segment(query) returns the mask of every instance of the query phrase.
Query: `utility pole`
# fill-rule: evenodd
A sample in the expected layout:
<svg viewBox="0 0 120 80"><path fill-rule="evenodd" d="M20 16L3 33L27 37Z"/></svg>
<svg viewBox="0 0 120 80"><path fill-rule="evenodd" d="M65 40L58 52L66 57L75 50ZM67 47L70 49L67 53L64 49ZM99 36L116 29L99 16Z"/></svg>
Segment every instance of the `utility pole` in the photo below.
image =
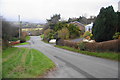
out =
<svg viewBox="0 0 120 80"><path fill-rule="evenodd" d="M18 15L18 19L19 25L19 38L21 38L21 26L20 15Z"/></svg>
<svg viewBox="0 0 120 80"><path fill-rule="evenodd" d="M18 15L18 19L19 27L19 39L20 37L20 15Z"/></svg>

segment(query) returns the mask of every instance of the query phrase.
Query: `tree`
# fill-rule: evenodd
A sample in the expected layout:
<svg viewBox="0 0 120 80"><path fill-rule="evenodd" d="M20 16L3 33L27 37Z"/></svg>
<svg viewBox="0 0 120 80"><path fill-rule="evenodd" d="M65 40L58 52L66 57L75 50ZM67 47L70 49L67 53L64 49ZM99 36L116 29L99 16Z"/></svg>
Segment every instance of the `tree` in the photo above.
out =
<svg viewBox="0 0 120 80"><path fill-rule="evenodd" d="M44 36L47 37L49 33L53 32L53 30L49 29L48 29L44 31Z"/></svg>
<svg viewBox="0 0 120 80"><path fill-rule="evenodd" d="M18 35L18 28L14 25L12 25L8 22L4 20L2 22L2 39L5 40L11 40L11 38L19 36Z"/></svg>
<svg viewBox="0 0 120 80"><path fill-rule="evenodd" d="M70 18L69 17L68 22L72 22L77 21L83 24L87 24L87 18L83 16L81 18L81 16L78 18Z"/></svg>
<svg viewBox="0 0 120 80"><path fill-rule="evenodd" d="M94 39L98 42L110 40L114 39L112 38L115 33L115 31L117 23L116 24L117 20L117 17L115 12L114 11L113 7L111 6L110 6L106 8L101 8L100 12L95 21L93 25L92 31Z"/></svg>
<svg viewBox="0 0 120 80"><path fill-rule="evenodd" d="M44 40L50 41L49 40L54 38L55 37L55 33L52 29L48 29L44 31Z"/></svg>
<svg viewBox="0 0 120 80"><path fill-rule="evenodd" d="M60 18L60 14L56 14L52 16L51 19L47 19L47 21L50 27L50 29L54 29L54 25L58 23L61 17Z"/></svg>
<svg viewBox="0 0 120 80"><path fill-rule="evenodd" d="M67 27L67 22L63 21L58 22L56 25L55 23L54 30L55 31L56 31L60 30L65 27Z"/></svg>
<svg viewBox="0 0 120 80"><path fill-rule="evenodd" d="M117 14L117 20L116 23L117 21L116 32L120 32L120 12L115 13Z"/></svg>
<svg viewBox="0 0 120 80"><path fill-rule="evenodd" d="M69 26L67 27L70 32L70 38L75 38L79 36L80 36L80 30L77 26L73 24L69 24Z"/></svg>
<svg viewBox="0 0 120 80"><path fill-rule="evenodd" d="M8 21L2 20L2 40L3 38L2 43L2 48L4 49L8 47L9 47L9 45L8 41L14 39L12 38L18 37L18 28L14 25L10 24Z"/></svg>

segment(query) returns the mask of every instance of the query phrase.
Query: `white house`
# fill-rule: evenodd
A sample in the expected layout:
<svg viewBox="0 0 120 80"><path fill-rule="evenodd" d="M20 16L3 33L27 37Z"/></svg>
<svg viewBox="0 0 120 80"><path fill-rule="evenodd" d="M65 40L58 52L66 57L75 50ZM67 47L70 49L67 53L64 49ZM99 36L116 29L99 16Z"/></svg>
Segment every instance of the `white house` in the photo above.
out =
<svg viewBox="0 0 120 80"><path fill-rule="evenodd" d="M93 22L92 23L85 26L85 32L88 31L92 32Z"/></svg>

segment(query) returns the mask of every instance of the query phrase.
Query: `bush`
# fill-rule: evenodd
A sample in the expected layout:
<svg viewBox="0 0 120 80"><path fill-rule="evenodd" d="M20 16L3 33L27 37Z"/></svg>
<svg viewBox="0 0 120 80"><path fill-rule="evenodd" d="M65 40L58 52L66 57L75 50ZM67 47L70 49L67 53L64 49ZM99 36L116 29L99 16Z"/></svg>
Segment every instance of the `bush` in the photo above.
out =
<svg viewBox="0 0 120 80"><path fill-rule="evenodd" d="M26 42L27 34L28 36L27 32L22 32L21 38L20 39L20 43L22 43Z"/></svg>
<svg viewBox="0 0 120 80"><path fill-rule="evenodd" d="M80 30L77 26L73 24L69 24L68 27L67 27L70 33L70 38L75 38L79 36L80 36Z"/></svg>
<svg viewBox="0 0 120 80"><path fill-rule="evenodd" d="M2 40L2 49L4 50L8 48L9 47L11 47L8 41L9 40Z"/></svg>
<svg viewBox="0 0 120 80"><path fill-rule="evenodd" d="M42 38L44 38L44 34L43 34L39 36Z"/></svg>
<svg viewBox="0 0 120 80"><path fill-rule="evenodd" d="M15 37L14 37L9 41L17 41L19 39Z"/></svg>
<svg viewBox="0 0 120 80"><path fill-rule="evenodd" d="M62 39L69 39L70 33L69 35L69 30L66 28L62 28L62 30L59 30L58 33L58 37Z"/></svg>
<svg viewBox="0 0 120 80"><path fill-rule="evenodd" d="M80 44L79 42L79 46L80 50L85 50L85 42L81 42Z"/></svg>
<svg viewBox="0 0 120 80"><path fill-rule="evenodd" d="M63 45L64 41L65 40L58 38L56 40L56 45L64 46L64 43Z"/></svg>
<svg viewBox="0 0 120 80"><path fill-rule="evenodd" d="M30 36L26 36L25 40L26 38L26 41L30 40Z"/></svg>
<svg viewBox="0 0 120 80"><path fill-rule="evenodd" d="M44 35L45 37L54 30L51 29L47 29L44 31Z"/></svg>
<svg viewBox="0 0 120 80"><path fill-rule="evenodd" d="M20 43L22 43L26 42L26 39L24 38L20 38Z"/></svg>
<svg viewBox="0 0 120 80"><path fill-rule="evenodd" d="M27 34L28 36L27 32L22 32L22 36L20 37L25 38L26 38Z"/></svg>
<svg viewBox="0 0 120 80"><path fill-rule="evenodd" d="M44 31L44 39L42 40L49 41L51 39L53 39L55 35L55 33L52 29L48 29Z"/></svg>
<svg viewBox="0 0 120 80"><path fill-rule="evenodd" d="M113 37L113 39L119 39L120 37L120 32L116 32Z"/></svg>
<svg viewBox="0 0 120 80"><path fill-rule="evenodd" d="M83 35L84 38L88 39L88 40L92 38L93 35L91 35L93 34L88 31L86 31Z"/></svg>

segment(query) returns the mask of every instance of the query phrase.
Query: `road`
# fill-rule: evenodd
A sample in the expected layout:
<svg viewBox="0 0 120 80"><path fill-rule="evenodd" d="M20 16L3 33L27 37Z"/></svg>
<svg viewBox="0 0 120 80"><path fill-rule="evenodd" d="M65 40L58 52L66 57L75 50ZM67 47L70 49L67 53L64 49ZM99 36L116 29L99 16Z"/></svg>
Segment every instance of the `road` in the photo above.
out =
<svg viewBox="0 0 120 80"><path fill-rule="evenodd" d="M81 54L79 53L73 52L66 50L54 47L53 45L45 43L42 41L41 41L42 39L38 36L31 36L30 43L29 47L32 48L36 49L40 51L47 56L56 64L57 68L55 71L48 73L49 74L44 77L47 78L118 78L118 62L116 61L114 61L106 59L99 58L86 55Z"/></svg>
<svg viewBox="0 0 120 80"><path fill-rule="evenodd" d="M71 41L78 42L79 42L83 40L85 38L76 38L78 39L74 39Z"/></svg>

